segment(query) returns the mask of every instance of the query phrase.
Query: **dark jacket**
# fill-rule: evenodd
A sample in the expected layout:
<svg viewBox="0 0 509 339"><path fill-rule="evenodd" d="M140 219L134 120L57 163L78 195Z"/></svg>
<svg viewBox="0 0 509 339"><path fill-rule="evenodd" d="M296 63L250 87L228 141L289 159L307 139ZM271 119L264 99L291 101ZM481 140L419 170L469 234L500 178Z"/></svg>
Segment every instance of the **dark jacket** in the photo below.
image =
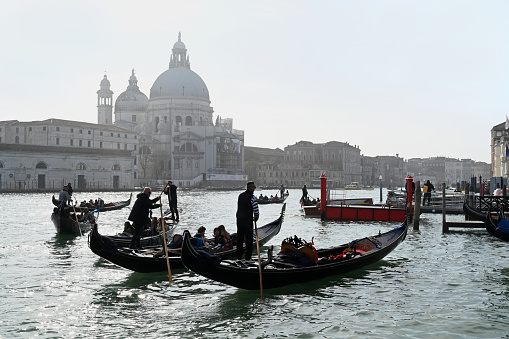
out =
<svg viewBox="0 0 509 339"><path fill-rule="evenodd" d="M253 222L253 214L255 220L258 220L259 212L257 200L252 191L248 190L240 194L238 198L238 207L236 215L236 218L241 221L248 222Z"/></svg>
<svg viewBox="0 0 509 339"><path fill-rule="evenodd" d="M164 191L165 194L168 195L168 199L177 201L177 185L176 187L173 183L171 186L167 187Z"/></svg>
<svg viewBox="0 0 509 339"><path fill-rule="evenodd" d="M147 222L149 211L150 209L159 208L161 204L152 204L158 200L158 198L150 199L146 194L142 192L137 195L137 199L134 205L128 218L128 220L132 221L136 224L141 225L139 224L144 224Z"/></svg>

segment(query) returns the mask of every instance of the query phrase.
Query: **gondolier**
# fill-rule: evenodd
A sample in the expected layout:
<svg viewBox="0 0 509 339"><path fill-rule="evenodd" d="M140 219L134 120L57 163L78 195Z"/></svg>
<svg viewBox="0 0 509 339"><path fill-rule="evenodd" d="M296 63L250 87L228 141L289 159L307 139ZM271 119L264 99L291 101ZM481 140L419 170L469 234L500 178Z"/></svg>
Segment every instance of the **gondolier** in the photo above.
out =
<svg viewBox="0 0 509 339"><path fill-rule="evenodd" d="M246 244L246 250L245 259L250 261L253 249L253 221L257 221L259 217L259 212L258 203L254 191L256 187L253 181L247 182L247 189L238 196L238 207L236 215L237 221L237 259L241 261L243 252L243 243L245 238Z"/></svg>
<svg viewBox="0 0 509 339"><path fill-rule="evenodd" d="M130 248L135 249L140 248L140 239L142 232L144 228L147 223L149 211L150 209L159 208L161 204L153 204L162 198L159 196L153 199L150 199L151 191L151 187L146 187L143 192L137 195L137 199L134 205L128 218L128 220L132 221L135 228L135 231L130 244Z"/></svg>
<svg viewBox="0 0 509 339"><path fill-rule="evenodd" d="M171 213L171 219L176 221L177 223L179 220L179 214L177 204L177 186L176 186L171 182L173 181L168 181L167 186L164 191L165 194L168 195L169 206Z"/></svg>

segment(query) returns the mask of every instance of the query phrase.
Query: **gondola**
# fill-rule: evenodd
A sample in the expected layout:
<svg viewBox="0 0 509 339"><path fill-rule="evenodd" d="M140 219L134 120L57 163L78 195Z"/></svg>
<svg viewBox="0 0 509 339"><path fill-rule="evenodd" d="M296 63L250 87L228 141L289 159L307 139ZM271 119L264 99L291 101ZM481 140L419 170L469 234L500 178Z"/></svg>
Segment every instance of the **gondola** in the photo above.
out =
<svg viewBox="0 0 509 339"><path fill-rule="evenodd" d="M166 258L164 252L163 246L147 247L140 250L134 250L123 247L118 247L111 239L100 234L95 226L89 236L89 246L92 251L99 256L117 265L130 270L143 273L159 272L167 270ZM274 221L263 226L258 229L259 239L260 244L263 245L279 233L284 219L286 204L284 204L279 217ZM181 253L180 248L173 248L170 243L168 250L168 257L171 269L184 269L181 259ZM209 251L224 259L231 258L236 256L236 246L212 250Z"/></svg>
<svg viewBox="0 0 509 339"><path fill-rule="evenodd" d="M486 222L486 219L487 213L474 208L471 206L465 201L463 204L463 210L466 216L467 215L470 219L471 220L476 220Z"/></svg>
<svg viewBox="0 0 509 339"><path fill-rule="evenodd" d="M485 227L488 232L492 235L505 241L509 241L509 233L505 232L502 231L499 226L499 220L506 222L508 222L500 211L497 216L498 217L496 220L492 213L487 213L485 219Z"/></svg>
<svg viewBox="0 0 509 339"><path fill-rule="evenodd" d="M257 199L258 204L281 204L285 202L289 195L289 193L285 193L282 198L274 199L275 198L263 199Z"/></svg>
<svg viewBox="0 0 509 339"><path fill-rule="evenodd" d="M76 215L67 211L60 213L60 209L56 208L55 209L51 216L52 221L58 234L69 234L80 235L91 230L92 224L88 221L86 222L78 217L76 221Z"/></svg>
<svg viewBox="0 0 509 339"><path fill-rule="evenodd" d="M394 250L400 242L404 241L407 231L406 221L400 226L388 232L369 237L362 238L343 245L327 249L317 250L308 244L290 251L286 252L266 261L262 262L262 281L263 289L277 288L292 284L299 284L331 276L342 274L361 268L379 261ZM259 269L257 261L237 261L225 260L215 257L207 257L192 247L190 243L190 233L185 231L182 249L182 262L189 269L210 279L239 288L250 290L260 289ZM282 248L288 244L283 243ZM298 261L289 259L300 259Z"/></svg>
<svg viewBox="0 0 509 339"><path fill-rule="evenodd" d="M86 208L89 208L89 210L97 210L100 212L104 212L108 211L121 209L125 207L130 206L132 197L132 192L128 200L108 203L97 206L93 205L94 206L77 206L79 205L74 206L75 210L78 212L80 212ZM52 196L52 201L54 205L58 207L60 202L54 197L56 196Z"/></svg>
<svg viewBox="0 0 509 339"><path fill-rule="evenodd" d="M158 235L149 235L140 237L140 246L143 247L162 245L164 242L163 235L160 231ZM132 237L132 236L125 235L121 234L115 235L107 235L106 237L110 238L118 247L129 247ZM168 223L165 223L166 232L165 236L167 240L172 236L176 224L172 222Z"/></svg>

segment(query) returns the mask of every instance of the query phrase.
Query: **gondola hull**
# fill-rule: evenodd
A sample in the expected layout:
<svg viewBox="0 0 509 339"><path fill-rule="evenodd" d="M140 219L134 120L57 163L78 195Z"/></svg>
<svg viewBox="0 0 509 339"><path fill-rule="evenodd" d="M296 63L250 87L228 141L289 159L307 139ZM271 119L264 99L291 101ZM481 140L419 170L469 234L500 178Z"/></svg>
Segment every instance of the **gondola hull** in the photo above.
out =
<svg viewBox="0 0 509 339"><path fill-rule="evenodd" d="M284 194L282 199L267 199L269 200L261 199L257 199L258 204L283 204L286 200L288 198L289 194Z"/></svg>
<svg viewBox="0 0 509 339"><path fill-rule="evenodd" d="M70 214L62 215L54 212L51 216L52 221L58 234L69 234L80 235L91 230L92 226L89 222L78 222L72 218L75 216L73 214L69 215Z"/></svg>
<svg viewBox="0 0 509 339"><path fill-rule="evenodd" d="M142 273L146 273L167 271L166 257L163 255L164 251L163 246L150 247L146 247L141 250L134 250L124 247L117 247L110 238L100 235L96 227L94 227L89 237L89 246L94 253L107 260L117 265L130 270ZM286 204L282 208L279 218L272 222L259 228L259 239L262 246L279 233L283 222ZM181 253L180 249L170 249L168 252L168 259L171 269L184 269L181 259ZM213 253L225 259L228 258L236 257L236 246L213 250Z"/></svg>
<svg viewBox="0 0 509 339"><path fill-rule="evenodd" d="M102 206L96 207L98 206L74 206L76 212L80 212L86 208L90 210L96 210L100 212L104 212L109 211L121 209L125 207L130 206L132 197L132 192L129 199L124 201L112 202ZM54 205L58 207L59 206L59 202L53 195L52 197L52 201ZM69 206L68 209L69 207L72 211L72 207Z"/></svg>
<svg viewBox="0 0 509 339"><path fill-rule="evenodd" d="M498 220L502 219L501 218L500 215L496 220L491 213L487 213L485 223L485 227L488 232L489 233L494 236L500 239L505 241L509 241L509 233L507 233L500 231L498 225Z"/></svg>
<svg viewBox="0 0 509 339"><path fill-rule="evenodd" d="M463 210L466 216L467 215L470 219L471 220L476 220L486 222L486 219L487 213L479 211L471 206L466 202L464 202L463 205Z"/></svg>
<svg viewBox="0 0 509 339"><path fill-rule="evenodd" d="M388 232L371 237L359 239L360 243L372 244L370 249L361 253L361 250L350 258L320 260L318 265L306 266L295 265L276 259L262 264L262 279L263 289L277 288L293 284L300 284L327 277L343 274L372 264L382 259L397 247L405 238L408 226L404 224ZM189 269L212 280L243 289L254 290L260 289L259 268L256 262L221 261L218 265L218 259L214 262L206 259L190 245L188 231L184 236L184 240L182 248L182 262ZM347 249L348 244L336 247L317 251L317 257L322 258L329 258L333 255L338 255Z"/></svg>

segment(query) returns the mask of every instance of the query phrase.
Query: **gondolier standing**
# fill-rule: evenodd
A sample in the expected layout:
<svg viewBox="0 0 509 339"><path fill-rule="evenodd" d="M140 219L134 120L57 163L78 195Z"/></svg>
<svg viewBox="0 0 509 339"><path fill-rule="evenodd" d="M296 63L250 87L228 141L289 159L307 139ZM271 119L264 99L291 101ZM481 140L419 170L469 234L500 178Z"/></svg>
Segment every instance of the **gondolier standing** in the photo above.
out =
<svg viewBox="0 0 509 339"><path fill-rule="evenodd" d="M135 249L140 248L140 239L142 232L144 228L147 223L149 211L150 209L159 208L160 204L153 204L162 198L159 196L153 199L150 199L151 191L151 187L146 187L143 192L138 194L134 205L128 218L128 220L132 221L135 228L133 237L131 238L130 248Z"/></svg>
<svg viewBox="0 0 509 339"><path fill-rule="evenodd" d="M243 252L243 243L245 238L246 246L246 250L245 259L250 261L253 249L253 221L257 221L259 217L259 210L257 200L254 192L256 187L253 181L247 182L247 189L238 196L238 207L236 215L237 223L237 259L241 261Z"/></svg>
<svg viewBox="0 0 509 339"><path fill-rule="evenodd" d="M171 182L173 181L168 181L167 186L164 191L165 194L168 195L169 205L171 213L171 219L176 221L177 223L179 220L179 214L177 206L177 186L176 186Z"/></svg>

